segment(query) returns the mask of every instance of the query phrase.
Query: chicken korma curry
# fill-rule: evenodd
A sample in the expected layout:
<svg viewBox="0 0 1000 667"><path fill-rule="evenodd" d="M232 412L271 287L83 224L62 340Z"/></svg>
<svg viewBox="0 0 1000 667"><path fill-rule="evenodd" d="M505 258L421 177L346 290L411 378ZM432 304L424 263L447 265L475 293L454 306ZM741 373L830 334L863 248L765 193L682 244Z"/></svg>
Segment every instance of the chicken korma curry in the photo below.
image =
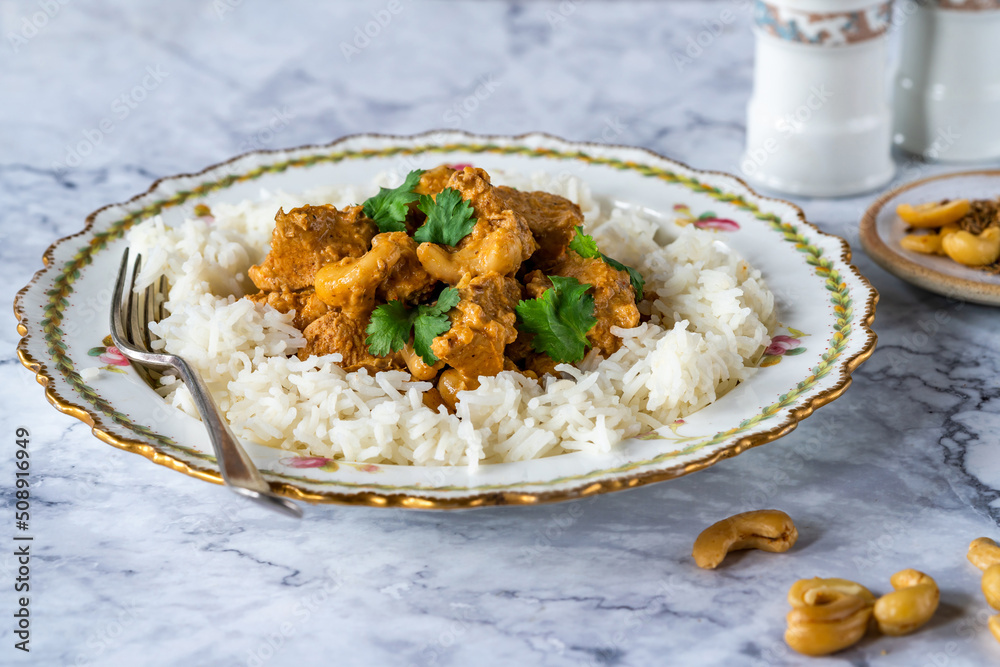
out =
<svg viewBox="0 0 1000 667"><path fill-rule="evenodd" d="M436 388L424 394L424 403L433 408L443 403L452 411L459 391L479 387L478 378L513 369L533 378L554 372L556 364L580 362L589 347L607 357L622 345L611 327L632 328L639 325L643 280L639 273L605 256L582 230L583 217L579 206L558 195L494 186L485 170L469 167L459 170L443 165L430 170L411 172L399 188L382 190L359 207L305 206L277 213L269 255L248 273L260 292L246 297L286 313L294 311L294 323L308 341L298 357L339 353L345 371L407 369L416 380L433 381Z"/></svg>

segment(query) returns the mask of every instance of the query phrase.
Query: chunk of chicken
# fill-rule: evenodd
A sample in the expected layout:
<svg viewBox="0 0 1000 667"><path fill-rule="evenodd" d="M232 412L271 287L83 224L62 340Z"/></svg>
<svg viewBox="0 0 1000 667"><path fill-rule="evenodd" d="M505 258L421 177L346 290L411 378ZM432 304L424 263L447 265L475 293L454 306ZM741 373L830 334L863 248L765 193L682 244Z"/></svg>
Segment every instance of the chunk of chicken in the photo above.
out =
<svg viewBox="0 0 1000 667"><path fill-rule="evenodd" d="M592 285L589 293L594 297L594 312L597 322L587 335L590 345L606 357L618 350L621 345L621 340L610 331L611 327L632 328L639 324L640 314L635 303L635 295L628 273L613 268L597 258L584 258L574 252L566 252L555 262L547 274L576 278L580 283ZM542 271L534 271L526 276L526 290L530 298L538 298L553 285Z"/></svg>
<svg viewBox="0 0 1000 667"><path fill-rule="evenodd" d="M345 371L352 372L363 368L373 373L386 370L403 369L405 365L398 354L391 354L384 357L376 357L369 352L366 342L370 311L362 317L350 311L333 310L310 324L303 332L308 344L298 352L299 359L305 359L312 355L341 354L343 359L339 364Z"/></svg>
<svg viewBox="0 0 1000 667"><path fill-rule="evenodd" d="M316 295L315 289L307 287L307 289L294 292L281 290L275 291L261 292L245 297L253 302L267 304L282 313L287 313L294 310L293 326L301 330L329 311L329 307Z"/></svg>
<svg viewBox="0 0 1000 667"><path fill-rule="evenodd" d="M464 199L470 203L477 222L470 234L461 240L454 251L438 244L421 243L417 251L419 260L430 275L451 285L457 285L466 277L476 277L491 273L511 276L538 247L529 227L521 215L513 211L496 193L487 173L480 169L467 167L462 171L453 173L445 186L459 191Z"/></svg>
<svg viewBox="0 0 1000 667"><path fill-rule="evenodd" d="M381 301L397 300L407 302L418 301L432 290L437 282L423 267L418 258L417 253L418 244L409 236L401 231L387 234L379 234L373 241L373 250L381 244L393 244L399 249L399 257L377 289L376 296Z"/></svg>
<svg viewBox="0 0 1000 667"><path fill-rule="evenodd" d="M538 250L531 256L532 262L541 267L547 267L564 252L574 235L576 226L582 226L584 222L582 211L578 205L563 197L541 191L527 192L520 191L504 186L496 186L495 191L508 206L525 220L539 246Z"/></svg>
<svg viewBox="0 0 1000 667"><path fill-rule="evenodd" d="M515 308L521 297L521 288L514 278L494 273L490 273L463 281L458 288L461 299L450 315L451 325L450 330L434 339L430 349L441 361L457 370L464 378L475 378L481 375L493 376L504 369L504 348L517 338Z"/></svg>
<svg viewBox="0 0 1000 667"><path fill-rule="evenodd" d="M280 209L275 218L276 225L272 237L270 251L263 264L249 268L249 277L261 291L294 291L312 287L317 270L328 264L350 257L360 257L366 253L377 230L373 222L361 216L361 206L347 207L341 211L330 205L300 207L286 212Z"/></svg>

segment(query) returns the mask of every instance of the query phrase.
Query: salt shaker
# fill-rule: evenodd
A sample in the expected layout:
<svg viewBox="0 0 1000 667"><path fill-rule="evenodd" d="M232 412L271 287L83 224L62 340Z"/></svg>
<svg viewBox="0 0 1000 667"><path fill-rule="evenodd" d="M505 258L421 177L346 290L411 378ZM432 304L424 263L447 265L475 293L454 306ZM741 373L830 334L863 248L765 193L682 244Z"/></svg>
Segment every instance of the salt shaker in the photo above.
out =
<svg viewBox="0 0 1000 667"><path fill-rule="evenodd" d="M931 159L950 162L980 161L1000 158L1000 0L911 0L901 4L899 13L902 24L902 52L894 86L895 142L907 151Z"/></svg>
<svg viewBox="0 0 1000 667"><path fill-rule="evenodd" d="M830 197L851 195L873 190L890 182L895 170L891 155L892 119L887 87L887 32L891 22L892 0L757 0L754 8L756 53L753 96L748 106L747 149L740 166L744 177L754 185L792 195Z"/></svg>

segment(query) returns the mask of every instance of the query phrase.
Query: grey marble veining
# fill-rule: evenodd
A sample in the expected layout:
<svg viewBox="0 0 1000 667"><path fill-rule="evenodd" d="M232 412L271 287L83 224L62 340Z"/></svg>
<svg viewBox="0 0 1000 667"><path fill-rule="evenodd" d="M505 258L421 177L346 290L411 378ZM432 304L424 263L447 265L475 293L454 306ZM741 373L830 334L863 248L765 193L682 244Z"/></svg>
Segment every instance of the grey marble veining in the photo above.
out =
<svg viewBox="0 0 1000 667"><path fill-rule="evenodd" d="M881 271L857 247L857 220L873 196L799 202L811 221L852 241L856 263L882 293L876 324L880 345L844 397L821 409L787 437L686 478L577 503L444 514L329 507L312 507L301 524L279 520L217 488L102 444L84 424L55 412L16 358L13 320L0 329L4 508L12 510L13 433L18 425L31 428L33 477L32 653L12 649L13 557L1 546L0 663L44 665L480 665L985 665L1000 662L1000 647L988 634L976 570L964 560L967 542L981 534L997 537L1000 514L1000 396L995 310L930 295ZM247 150L324 142L355 132L411 133L441 127L505 134L542 130L573 139L642 145L700 168L738 171L752 68L751 13L744 2L477 2L291 2L184 0L169 3L23 1L0 3L0 276L9 297L29 279L50 242L78 230L89 211L145 190L154 178L201 168ZM871 638L832 658L810 660L792 653L782 642L789 584L808 576L844 576L885 593L890 574L909 566L935 575L942 589L942 607L930 625L909 638ZM796 518L802 538L789 555L745 553L714 572L698 570L688 555L699 530L733 512L766 506L782 507ZM352 40L391 5L401 9L363 47ZM707 29L701 52L680 67L673 58ZM942 171L942 167L907 164L905 178ZM727 8L735 20L711 30ZM7 511L2 534L9 540L13 518Z"/></svg>

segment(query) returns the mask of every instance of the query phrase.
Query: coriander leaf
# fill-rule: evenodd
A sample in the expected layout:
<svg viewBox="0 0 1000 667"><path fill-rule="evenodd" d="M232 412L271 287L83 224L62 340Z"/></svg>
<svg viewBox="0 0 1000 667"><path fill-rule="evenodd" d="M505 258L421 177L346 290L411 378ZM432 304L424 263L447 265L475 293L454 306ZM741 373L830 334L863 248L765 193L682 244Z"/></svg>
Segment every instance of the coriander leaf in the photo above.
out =
<svg viewBox="0 0 1000 667"><path fill-rule="evenodd" d="M630 278L631 283L636 295L636 301L642 301L644 297L644 286L645 282L643 277L637 270L607 256L602 254L601 256L604 262L613 268L618 270L627 272Z"/></svg>
<svg viewBox="0 0 1000 667"><path fill-rule="evenodd" d="M438 359L431 349L434 338L445 333L451 329L451 322L448 316L443 314L432 315L428 314L421 314L415 319L414 334L414 350L429 367L437 363Z"/></svg>
<svg viewBox="0 0 1000 667"><path fill-rule="evenodd" d="M363 214L375 222L381 232L388 232L407 231L404 222L408 211L407 205L418 200L419 195L412 193L424 171L415 169L408 174L402 185L394 189L381 188L378 194L365 201L363 205Z"/></svg>
<svg viewBox="0 0 1000 667"><path fill-rule="evenodd" d="M601 256L594 239L585 233L580 225L575 227L576 232L568 247L584 258L595 258Z"/></svg>
<svg viewBox="0 0 1000 667"><path fill-rule="evenodd" d="M402 302L394 300L379 306L372 312L369 324L366 331L369 335L366 341L370 353L376 356L383 357L392 352L401 350L409 341L410 333L416 313L407 308Z"/></svg>
<svg viewBox="0 0 1000 667"><path fill-rule="evenodd" d="M435 306L427 306L423 305L419 307L422 313L435 314L445 314L458 305L461 299L458 289L451 287L447 287L441 291Z"/></svg>
<svg viewBox="0 0 1000 667"><path fill-rule="evenodd" d="M537 352L545 353L557 362L572 363L583 359L589 343L585 335L596 323L593 297L586 293L591 286L587 284L582 284L574 278L555 276L548 276L554 285L539 298L520 301L515 311L521 321L523 330L535 334L531 344Z"/></svg>
<svg viewBox="0 0 1000 667"><path fill-rule="evenodd" d="M582 227L576 226L576 234L570 243L568 247L584 258L595 258L600 257L604 263L617 270L627 272L636 296L636 301L642 301L644 297L644 279L638 271L621 263L605 255L598 250L596 243L592 237L584 233Z"/></svg>
<svg viewBox="0 0 1000 667"><path fill-rule="evenodd" d="M458 290L452 287L447 287L441 292L435 305L431 306L423 305L418 307L414 325L414 350L430 367L439 361L430 348L434 338L445 333L451 329L451 323L447 313L459 303L460 297Z"/></svg>
<svg viewBox="0 0 1000 667"><path fill-rule="evenodd" d="M418 208L427 215L427 221L414 233L414 239L419 243L429 242L452 246L456 245L471 232L476 223L471 205L463 199L460 192L453 188L446 188L434 198L423 194L419 198Z"/></svg>

